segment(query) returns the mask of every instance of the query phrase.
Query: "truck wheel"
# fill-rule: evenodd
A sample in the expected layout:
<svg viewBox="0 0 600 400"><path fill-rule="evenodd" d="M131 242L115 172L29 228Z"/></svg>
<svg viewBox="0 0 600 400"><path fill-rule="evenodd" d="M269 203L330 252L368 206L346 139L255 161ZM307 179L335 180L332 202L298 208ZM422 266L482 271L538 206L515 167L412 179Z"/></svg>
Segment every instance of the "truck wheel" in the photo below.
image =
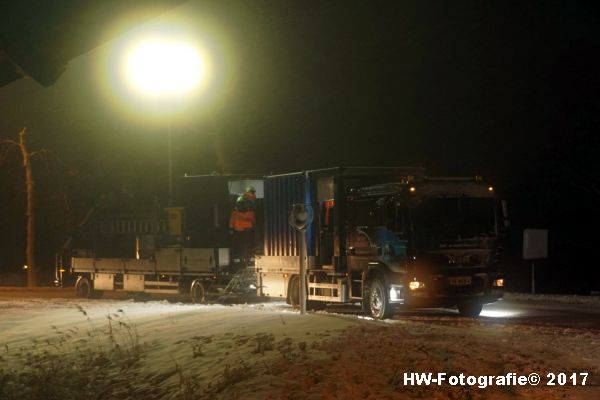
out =
<svg viewBox="0 0 600 400"><path fill-rule="evenodd" d="M201 282L197 280L195 280L194 282L193 280L190 290L190 296L192 303L200 304L205 302L205 290Z"/></svg>
<svg viewBox="0 0 600 400"><path fill-rule="evenodd" d="M457 305L460 315L466 317L475 318L479 316L482 310L483 306L482 302L476 301L465 301L467 302L462 302Z"/></svg>
<svg viewBox="0 0 600 400"><path fill-rule="evenodd" d="M290 279L289 286L289 303L295 308L300 308L300 281L299 276L294 276ZM312 300L307 300L306 305L306 309L313 311L323 310L326 305L324 302Z"/></svg>
<svg viewBox="0 0 600 400"><path fill-rule="evenodd" d="M299 276L295 275L296 276L292 276L289 282L289 303L292 307L296 308L300 306L300 293Z"/></svg>
<svg viewBox="0 0 600 400"><path fill-rule="evenodd" d="M376 277L369 281L368 287L365 291L366 300L363 299L363 305L366 305L367 310L374 319L385 319L391 317L394 311L389 301L389 294L381 278Z"/></svg>
<svg viewBox="0 0 600 400"><path fill-rule="evenodd" d="M77 280L75 287L76 292L76 296L82 298L91 298L92 296L92 285L90 281L87 277L80 276Z"/></svg>

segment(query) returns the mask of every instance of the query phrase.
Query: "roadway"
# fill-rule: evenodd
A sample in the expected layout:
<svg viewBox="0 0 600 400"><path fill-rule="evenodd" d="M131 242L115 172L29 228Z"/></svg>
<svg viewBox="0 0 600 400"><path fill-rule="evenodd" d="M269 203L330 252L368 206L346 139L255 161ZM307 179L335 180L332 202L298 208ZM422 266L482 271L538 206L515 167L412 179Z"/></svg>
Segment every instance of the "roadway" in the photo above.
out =
<svg viewBox="0 0 600 400"><path fill-rule="evenodd" d="M504 299L496 303L485 306L477 321L488 324L519 325L535 325L553 327L600 330L600 298L573 297L561 296L528 296L508 294ZM456 310L446 309L413 309L398 312L392 319L424 322L439 325L452 325L464 320ZM33 289L0 287L0 300L35 298L75 298L74 288L37 288ZM332 306L327 307L328 311L347 314L359 314L358 307ZM107 301L123 299L127 296L121 293L106 293L103 299ZM149 296L147 299L156 300L157 296ZM180 297L173 300L182 301Z"/></svg>

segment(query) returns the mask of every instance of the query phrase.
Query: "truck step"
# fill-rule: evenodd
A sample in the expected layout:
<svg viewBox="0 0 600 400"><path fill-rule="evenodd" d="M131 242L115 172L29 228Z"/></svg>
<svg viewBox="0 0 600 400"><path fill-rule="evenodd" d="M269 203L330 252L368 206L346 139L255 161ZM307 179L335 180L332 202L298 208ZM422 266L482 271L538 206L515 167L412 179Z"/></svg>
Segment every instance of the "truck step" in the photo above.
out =
<svg viewBox="0 0 600 400"><path fill-rule="evenodd" d="M338 284L328 283L317 283L309 282L308 285L309 288L313 288L332 289L340 289L342 285Z"/></svg>
<svg viewBox="0 0 600 400"><path fill-rule="evenodd" d="M338 296L333 296L315 295L308 295L308 300L315 300L333 302L345 302L345 300Z"/></svg>

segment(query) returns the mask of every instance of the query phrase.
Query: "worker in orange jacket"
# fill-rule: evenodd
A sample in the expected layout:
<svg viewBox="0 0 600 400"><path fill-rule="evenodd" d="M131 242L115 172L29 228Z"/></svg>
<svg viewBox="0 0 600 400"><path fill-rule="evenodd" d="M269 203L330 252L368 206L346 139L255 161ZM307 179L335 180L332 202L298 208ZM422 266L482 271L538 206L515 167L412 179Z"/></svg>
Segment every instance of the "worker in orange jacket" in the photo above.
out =
<svg viewBox="0 0 600 400"><path fill-rule="evenodd" d="M237 198L235 207L231 211L229 223L230 234L233 234L232 243L232 249L240 258L243 266L248 267L254 255L254 232L256 221L255 207L256 199L255 190L252 186L248 186L243 194Z"/></svg>

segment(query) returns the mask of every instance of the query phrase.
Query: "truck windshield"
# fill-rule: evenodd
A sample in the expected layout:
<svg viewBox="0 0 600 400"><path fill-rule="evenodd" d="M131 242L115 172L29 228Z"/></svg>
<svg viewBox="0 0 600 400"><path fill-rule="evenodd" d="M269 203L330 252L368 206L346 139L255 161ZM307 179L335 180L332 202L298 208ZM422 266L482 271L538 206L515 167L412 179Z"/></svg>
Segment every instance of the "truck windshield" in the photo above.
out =
<svg viewBox="0 0 600 400"><path fill-rule="evenodd" d="M444 242L454 242L477 237L495 235L495 217L494 198L474 198L462 197L460 198L427 198L421 199L411 205L411 212L413 227L417 240L421 246L435 247Z"/></svg>

